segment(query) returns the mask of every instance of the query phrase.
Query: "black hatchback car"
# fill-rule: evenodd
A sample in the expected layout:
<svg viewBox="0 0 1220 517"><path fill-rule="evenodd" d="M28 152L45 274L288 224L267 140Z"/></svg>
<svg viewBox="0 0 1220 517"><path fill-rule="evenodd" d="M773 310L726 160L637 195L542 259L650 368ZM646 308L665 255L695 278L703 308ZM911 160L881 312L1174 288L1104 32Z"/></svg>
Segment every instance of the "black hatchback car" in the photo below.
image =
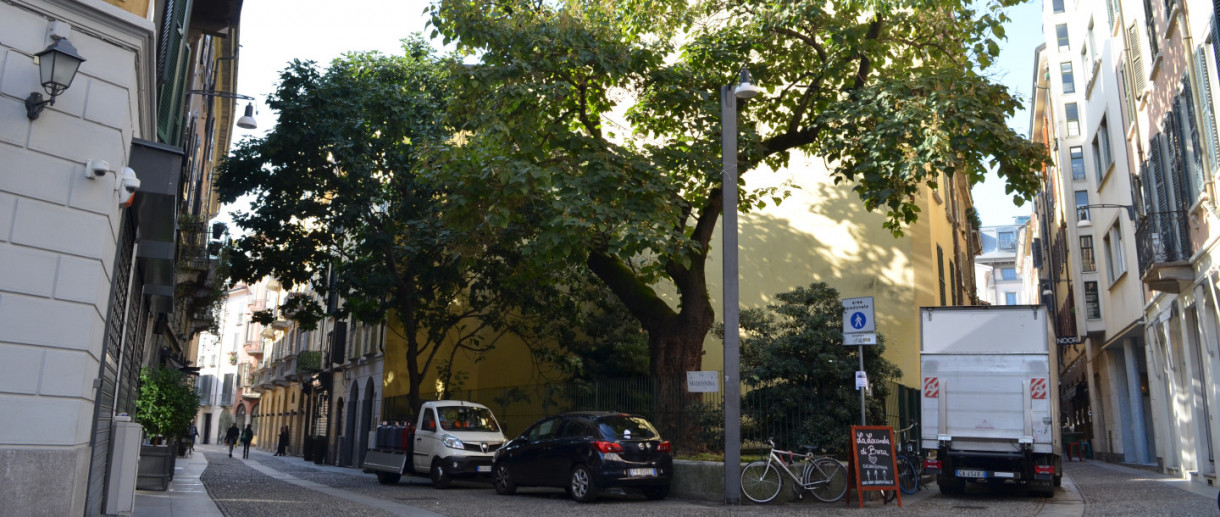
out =
<svg viewBox="0 0 1220 517"><path fill-rule="evenodd" d="M651 500L667 497L673 473L673 465L669 441L663 441L654 427L642 417L627 414L606 412L573 412L542 418L496 452L493 461L492 473L497 494L513 494L519 486L563 487L578 502L589 502L596 499L600 490L615 487L638 490Z"/></svg>

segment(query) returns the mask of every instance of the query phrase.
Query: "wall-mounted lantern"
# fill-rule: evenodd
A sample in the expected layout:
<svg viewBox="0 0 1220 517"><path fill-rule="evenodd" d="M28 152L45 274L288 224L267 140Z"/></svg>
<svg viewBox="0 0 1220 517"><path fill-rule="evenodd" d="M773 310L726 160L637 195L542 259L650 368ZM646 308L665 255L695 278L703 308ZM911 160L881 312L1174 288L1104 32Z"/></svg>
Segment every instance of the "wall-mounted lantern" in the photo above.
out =
<svg viewBox="0 0 1220 517"><path fill-rule="evenodd" d="M85 59L78 54L76 48L65 38L58 38L45 49L35 55L39 68L40 82L46 92L51 96L44 101L41 93L33 92L25 101L27 112L27 117L31 120L37 119L43 109L48 105L53 105L55 98L70 86L81 64Z"/></svg>

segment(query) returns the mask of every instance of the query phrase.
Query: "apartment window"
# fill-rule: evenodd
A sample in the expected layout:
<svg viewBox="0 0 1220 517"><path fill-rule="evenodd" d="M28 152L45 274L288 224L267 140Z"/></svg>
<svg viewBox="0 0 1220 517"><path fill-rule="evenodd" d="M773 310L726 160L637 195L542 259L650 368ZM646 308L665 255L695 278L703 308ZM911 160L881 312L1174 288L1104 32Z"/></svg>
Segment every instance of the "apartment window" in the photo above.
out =
<svg viewBox="0 0 1220 517"><path fill-rule="evenodd" d="M1117 278L1127 271L1126 269L1121 232L1117 222L1109 231L1104 238L1104 243L1108 273L1108 278L1112 284Z"/></svg>
<svg viewBox="0 0 1220 517"><path fill-rule="evenodd" d="M1005 267L1000 269L1001 273L1001 280L1006 281L1014 281L1018 280L1017 276L1016 269L1011 267Z"/></svg>
<svg viewBox="0 0 1220 517"><path fill-rule="evenodd" d="M1088 23L1087 38L1088 46L1087 44L1088 60L1084 62L1086 66L1085 72L1087 76L1091 76L1094 64L1097 62L1098 56L1097 47L1094 34L1094 23L1092 19Z"/></svg>
<svg viewBox="0 0 1220 517"><path fill-rule="evenodd" d="M1061 72L1063 91L1065 93L1074 93L1074 79L1072 63L1070 61L1061 63Z"/></svg>
<svg viewBox="0 0 1220 517"><path fill-rule="evenodd" d="M1015 249L1015 233L1011 231L998 232L998 249L1009 250Z"/></svg>
<svg viewBox="0 0 1220 517"><path fill-rule="evenodd" d="M1099 125L1097 133L1092 144L1092 149L1095 161L1097 179L1099 186L1113 162L1107 124L1104 116Z"/></svg>
<svg viewBox="0 0 1220 517"><path fill-rule="evenodd" d="M1056 27L1056 33L1060 52L1061 51L1067 51L1070 47L1070 41L1068 35L1068 28L1066 24L1058 24Z"/></svg>
<svg viewBox="0 0 1220 517"><path fill-rule="evenodd" d="M1069 151L1072 175L1073 180L1077 181L1081 181L1085 180L1085 167L1083 155L1083 150L1082 146L1072 146Z"/></svg>
<svg viewBox="0 0 1220 517"><path fill-rule="evenodd" d="M1141 45L1138 27L1135 23L1128 27L1126 36L1128 48L1127 56L1130 61L1130 77L1132 88L1132 97L1137 99L1143 94L1146 83L1146 78L1143 63Z"/></svg>
<svg viewBox="0 0 1220 517"><path fill-rule="evenodd" d="M1068 136L1079 136L1081 132L1079 117L1079 113L1077 103L1067 103L1065 106L1065 111L1067 122L1067 132Z"/></svg>
<svg viewBox="0 0 1220 517"><path fill-rule="evenodd" d="M1150 54L1154 61L1159 52L1159 45L1155 19L1152 6L1150 0L1144 0L1145 18L1145 27L1149 43Z"/></svg>
<svg viewBox="0 0 1220 517"><path fill-rule="evenodd" d="M1078 221L1089 220L1089 209L1083 207L1089 204L1087 191L1075 191L1075 202L1077 209L1077 215Z"/></svg>
<svg viewBox="0 0 1220 517"><path fill-rule="evenodd" d="M1109 29L1112 31L1114 27L1115 14L1117 10L1116 4L1119 0L1105 0L1107 11L1107 20Z"/></svg>
<svg viewBox="0 0 1220 517"><path fill-rule="evenodd" d="M1094 272L1096 268L1095 258L1093 246L1093 236L1080 236L1080 242L1082 269L1085 272Z"/></svg>
<svg viewBox="0 0 1220 517"><path fill-rule="evenodd" d="M946 287L943 250L940 245L937 245L937 256L939 279L939 293L940 305L942 306L946 305Z"/></svg>
<svg viewBox="0 0 1220 517"><path fill-rule="evenodd" d="M1056 13L1064 13L1064 0L1052 0L1053 12Z"/></svg>
<svg viewBox="0 0 1220 517"><path fill-rule="evenodd" d="M1017 293L1015 292L1009 291L1004 293L1005 295L1005 305L1018 305Z"/></svg>
<svg viewBox="0 0 1220 517"><path fill-rule="evenodd" d="M1100 303L1097 281L1084 281L1086 312L1087 319L1101 319Z"/></svg>

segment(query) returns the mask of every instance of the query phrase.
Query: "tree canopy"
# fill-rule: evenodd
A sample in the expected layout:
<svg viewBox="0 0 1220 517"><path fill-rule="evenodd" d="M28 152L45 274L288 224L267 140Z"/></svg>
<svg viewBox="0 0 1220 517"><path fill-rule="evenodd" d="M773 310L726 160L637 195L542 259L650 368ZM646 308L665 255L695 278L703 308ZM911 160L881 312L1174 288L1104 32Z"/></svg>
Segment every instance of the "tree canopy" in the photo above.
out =
<svg viewBox="0 0 1220 517"><path fill-rule="evenodd" d="M240 142L215 183L223 203L248 195L253 198L250 210L233 215L244 234L235 240L231 272L234 279L252 282L270 274L289 287L306 285L319 296L290 296L284 310L306 328L314 328L327 312L369 323L389 321L405 342L408 394L412 407L419 407L421 382L428 373L440 370L458 380L462 376L453 370L453 356L459 349L479 353L489 350L506 333L519 331L529 336L530 325L516 325L528 307L552 307L533 301L549 299L545 281L536 289L518 289L508 282L528 275L513 275L515 251L490 244L474 250L441 219L442 201L451 191L418 172L427 168L428 150L454 139L454 130L445 123L452 63L435 55L428 44L419 37L404 41L404 56L352 52L335 61L324 71L311 62L293 62L281 73L281 82L268 104L280 113L277 126L265 136ZM330 307L324 302L329 298L343 301Z"/></svg>
<svg viewBox="0 0 1220 517"><path fill-rule="evenodd" d="M985 75L1003 39L1004 9L1018 0L842 1L708 0L690 3L655 0L501 0L482 2L440 0L429 9L434 33L478 62L458 68L449 119L469 137L439 156L430 173L452 189L443 214L454 226L481 236L474 241L515 243L526 262L584 264L615 294L648 332L652 372L669 375L700 368L703 341L714 320L704 271L714 229L721 214L719 86L732 83L744 65L766 93L738 105L740 188L762 166L783 167L796 152L826 158L835 182L849 182L867 208L886 213L886 227L896 234L919 217L919 194L924 185L935 186L940 173L966 176L972 184L982 180L991 161L1018 203L1034 196L1045 151L1008 128L1004 119L1020 105L1017 98ZM744 212L779 202L786 195L782 188L742 189L739 204ZM653 289L660 281L673 286L680 298L674 308Z"/></svg>

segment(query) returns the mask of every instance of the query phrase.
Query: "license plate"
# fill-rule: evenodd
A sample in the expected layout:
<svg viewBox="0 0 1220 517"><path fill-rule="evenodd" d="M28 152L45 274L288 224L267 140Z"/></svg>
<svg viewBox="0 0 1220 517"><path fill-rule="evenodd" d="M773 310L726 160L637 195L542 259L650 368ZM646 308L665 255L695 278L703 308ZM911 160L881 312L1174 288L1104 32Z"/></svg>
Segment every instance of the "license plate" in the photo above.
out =
<svg viewBox="0 0 1220 517"><path fill-rule="evenodd" d="M993 475L997 478L1015 478L1015 473L1009 472L994 472Z"/></svg>
<svg viewBox="0 0 1220 517"><path fill-rule="evenodd" d="M629 476L634 477L641 477L656 476L656 468L633 468L629 470Z"/></svg>
<svg viewBox="0 0 1220 517"><path fill-rule="evenodd" d="M956 477L969 478L986 478L987 476L986 472L981 470L971 470L960 469L956 470Z"/></svg>
<svg viewBox="0 0 1220 517"><path fill-rule="evenodd" d="M477 466L477 472L483 473L484 472L490 472L492 467L488 466Z"/></svg>

